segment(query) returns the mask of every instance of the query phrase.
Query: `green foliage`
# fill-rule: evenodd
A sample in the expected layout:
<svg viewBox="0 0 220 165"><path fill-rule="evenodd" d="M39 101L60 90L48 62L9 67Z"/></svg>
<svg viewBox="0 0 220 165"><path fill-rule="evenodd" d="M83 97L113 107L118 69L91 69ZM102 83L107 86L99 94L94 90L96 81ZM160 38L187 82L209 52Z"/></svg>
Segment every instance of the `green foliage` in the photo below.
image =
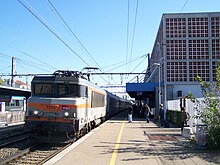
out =
<svg viewBox="0 0 220 165"><path fill-rule="evenodd" d="M180 111L172 110L168 110L167 119L171 122L175 124L180 127L181 125L181 112Z"/></svg>
<svg viewBox="0 0 220 165"><path fill-rule="evenodd" d="M200 119L203 123L207 125L207 139L208 147L211 149L220 149L220 62L218 62L218 66L216 70L216 84L212 84L208 82L204 82L198 75L197 80L200 83L202 92L204 99L203 101L200 101L195 98L191 93L188 94L188 98L192 100L195 104L194 110L198 111L197 112L197 116L195 116L195 118Z"/></svg>
<svg viewBox="0 0 220 165"><path fill-rule="evenodd" d="M3 85L4 83L3 79L0 77L0 85Z"/></svg>
<svg viewBox="0 0 220 165"><path fill-rule="evenodd" d="M216 84L218 88L219 91L220 89L220 60L217 64L216 75Z"/></svg>

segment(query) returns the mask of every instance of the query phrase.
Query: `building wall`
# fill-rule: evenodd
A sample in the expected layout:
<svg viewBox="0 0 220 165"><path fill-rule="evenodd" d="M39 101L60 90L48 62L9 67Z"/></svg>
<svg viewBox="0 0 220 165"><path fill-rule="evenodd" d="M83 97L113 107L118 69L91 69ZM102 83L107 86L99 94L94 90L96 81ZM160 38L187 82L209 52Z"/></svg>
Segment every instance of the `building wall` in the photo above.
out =
<svg viewBox="0 0 220 165"><path fill-rule="evenodd" d="M176 94L178 90L182 90L183 95L186 95L189 90L197 97L201 97L201 91L200 86L196 80L196 76L200 76L204 81L213 82L215 81L217 63L220 59L220 12L216 12L214 13L191 13L169 14L163 14L151 56L151 62L149 66L150 70L154 68L154 63L160 63L161 75L161 80L163 83L162 89L162 93L163 101L178 98ZM151 80L153 82L158 80L158 74L154 74Z"/></svg>
<svg viewBox="0 0 220 165"><path fill-rule="evenodd" d="M31 89L31 86L27 84L24 83L24 82L17 80L16 79L14 86L16 88L27 89ZM2 85L10 87L11 85L11 79L5 79L4 82L4 84Z"/></svg>
<svg viewBox="0 0 220 165"><path fill-rule="evenodd" d="M170 82L195 82L197 75L201 77L204 81L215 81L215 73L217 62L220 58L220 43L219 45L220 38L219 34L220 26L220 13L197 13L193 14L164 14L163 17L164 30L165 32L163 41L165 45L166 55L166 64L167 76L165 81Z"/></svg>
<svg viewBox="0 0 220 165"><path fill-rule="evenodd" d="M203 97L200 86L194 84L194 85L192 84L184 85L178 84L180 85L173 85L173 91L172 89L173 94L173 98L177 98L179 97L178 95L178 91L181 91L182 95L182 97L187 96L188 92L191 92L195 94L196 93L197 98L199 98Z"/></svg>

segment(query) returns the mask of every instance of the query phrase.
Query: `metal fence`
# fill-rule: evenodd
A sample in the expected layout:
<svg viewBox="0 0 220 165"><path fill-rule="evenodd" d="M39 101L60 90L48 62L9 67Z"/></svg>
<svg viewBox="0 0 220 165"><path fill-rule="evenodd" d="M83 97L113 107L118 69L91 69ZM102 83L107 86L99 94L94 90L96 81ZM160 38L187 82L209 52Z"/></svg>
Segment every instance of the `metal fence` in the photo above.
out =
<svg viewBox="0 0 220 165"><path fill-rule="evenodd" d="M196 132L196 128L195 125L202 124L203 124L201 120L195 118L197 115L197 111L195 111L195 103L193 103L190 99L186 99L186 110L190 115L191 116L188 122L189 125L192 129L194 133ZM178 100L171 100L173 101L168 101L168 110L180 111L180 101ZM205 106L203 102L203 98L198 98L197 100L200 102L199 107L201 110L205 108L203 107Z"/></svg>
<svg viewBox="0 0 220 165"><path fill-rule="evenodd" d="M1 112L0 115L0 123L7 124L11 124L20 122L24 122L25 112L23 111L10 111L6 112Z"/></svg>

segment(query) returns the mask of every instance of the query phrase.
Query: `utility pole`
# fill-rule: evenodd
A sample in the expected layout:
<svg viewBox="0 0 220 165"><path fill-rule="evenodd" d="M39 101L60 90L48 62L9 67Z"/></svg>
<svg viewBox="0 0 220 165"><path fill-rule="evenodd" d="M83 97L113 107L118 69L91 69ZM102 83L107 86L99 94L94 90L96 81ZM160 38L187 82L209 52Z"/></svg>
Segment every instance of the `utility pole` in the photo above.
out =
<svg viewBox="0 0 220 165"><path fill-rule="evenodd" d="M11 87L15 87L15 79L14 81L16 70L16 57L12 57L12 66L11 79Z"/></svg>

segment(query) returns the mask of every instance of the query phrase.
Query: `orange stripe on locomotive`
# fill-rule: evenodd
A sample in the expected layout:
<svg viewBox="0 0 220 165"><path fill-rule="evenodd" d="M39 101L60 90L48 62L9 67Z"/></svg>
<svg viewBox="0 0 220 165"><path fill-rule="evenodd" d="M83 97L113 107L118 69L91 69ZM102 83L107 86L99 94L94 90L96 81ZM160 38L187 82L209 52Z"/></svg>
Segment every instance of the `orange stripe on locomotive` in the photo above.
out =
<svg viewBox="0 0 220 165"><path fill-rule="evenodd" d="M29 102L28 105L30 107L34 107L41 110L48 112L58 112L64 109L64 107L67 108L71 108L69 109L76 108L91 108L90 104L78 104L80 105L74 104L63 104L65 105L61 104L63 105L57 104L43 104L31 102Z"/></svg>

